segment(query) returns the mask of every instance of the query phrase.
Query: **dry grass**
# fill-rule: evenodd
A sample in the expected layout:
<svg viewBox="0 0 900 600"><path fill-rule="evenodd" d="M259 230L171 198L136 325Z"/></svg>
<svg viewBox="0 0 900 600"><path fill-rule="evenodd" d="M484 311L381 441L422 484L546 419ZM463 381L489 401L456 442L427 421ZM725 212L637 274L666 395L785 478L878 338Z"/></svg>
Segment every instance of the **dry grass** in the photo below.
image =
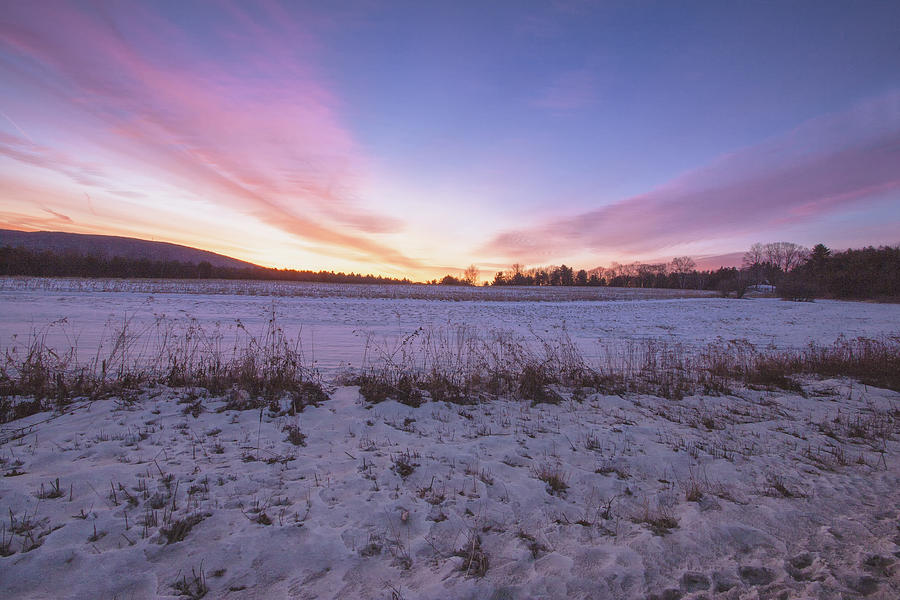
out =
<svg viewBox="0 0 900 600"><path fill-rule="evenodd" d="M419 457L417 453L412 453L408 450L392 456L392 470L403 479L405 479L414 472L419 465L417 461Z"/></svg>
<svg viewBox="0 0 900 600"><path fill-rule="evenodd" d="M367 361L362 373L348 380L360 386L361 395L372 404L391 398L414 407L430 399L468 404L500 396L517 398L535 403L559 403L563 398L561 391L576 392L582 388L609 394L639 393L677 400L692 394L719 395L729 393L737 386L804 393L797 376L848 377L869 385L900 391L900 337L840 339L830 346L812 344L799 350L759 349L745 341L720 340L697 350L679 344L651 340L633 341L605 348L601 359L590 365L565 332L557 339L520 340L502 332L478 336L464 326L453 330L418 330L391 349L367 345ZM716 424L712 421L706 425L712 430Z"/></svg>
<svg viewBox="0 0 900 600"><path fill-rule="evenodd" d="M160 532L162 533L166 540L166 544L173 544L184 540L193 528L203 520L208 515L202 514L193 514L181 519L171 522L169 526L161 528Z"/></svg>
<svg viewBox="0 0 900 600"><path fill-rule="evenodd" d="M560 465L556 465L544 462L533 469L533 473L534 477L546 483L548 493L552 495L563 496L568 488L568 474L564 471Z"/></svg>
<svg viewBox="0 0 900 600"><path fill-rule="evenodd" d="M265 330L259 335L254 335L238 324L241 334L231 347L223 348L221 336L211 335L194 323L183 331L176 332L171 324L158 321L154 327L133 331L127 320L103 342L96 354L86 361L79 360L77 343L61 354L46 343L47 329L35 332L24 346L6 348L0 361L0 424L50 409L62 411L77 398L96 399L115 397L126 403L135 390L160 384L175 387L204 389L210 394L221 395L228 392L240 401L230 408L252 409L268 404L277 414L301 412L305 406L318 404L328 399L317 374L307 366L298 339L289 339L279 326L273 309ZM199 415L203 408L196 395L185 409L185 414Z"/></svg>
<svg viewBox="0 0 900 600"><path fill-rule="evenodd" d="M209 590L204 572L201 565L199 572L192 568L191 576L183 575L181 579L176 581L173 585L174 590L177 592L178 596L187 597L193 600L198 600L204 597Z"/></svg>
<svg viewBox="0 0 900 600"><path fill-rule="evenodd" d="M589 363L565 332L555 339L521 339L507 332L481 333L463 325L456 328L418 329L390 347L368 338L361 370L344 376L340 382L358 385L363 398L370 404L392 399L414 407L431 400L466 405L506 396L536 403L560 403L564 398L583 399L586 391L610 394L647 394L675 400L694 394L719 395L741 386L804 393L797 376L849 377L865 384L900 391L900 337L840 339L831 345L814 345L792 350L759 349L744 341L717 341L697 350L683 345L652 340L632 341L604 347L598 360ZM138 389L159 384L204 390L211 395L228 394L228 409L246 410L268 405L272 415L294 414L328 399L317 373L306 364L298 340L289 340L278 325L274 308L264 332L255 337L239 324L241 335L230 348L222 348L222 340L195 324L177 333L163 324L140 331L132 331L127 320L89 361L80 361L75 347L61 354L46 345L46 331L34 334L25 346L6 349L0 364L0 424L50 409L63 411L74 399L116 397L126 404ZM204 408L197 396L183 410L196 417ZM715 428L714 419L704 426Z"/></svg>
<svg viewBox="0 0 900 600"><path fill-rule="evenodd" d="M296 446L306 446L306 435L300 431L299 426L295 424L284 425L283 431L287 434L285 440Z"/></svg>
<svg viewBox="0 0 900 600"><path fill-rule="evenodd" d="M679 526L678 521L671 512L671 509L661 503L657 503L656 507L651 507L650 501L645 501L641 511L631 519L633 522L645 525L654 535L661 536L667 535Z"/></svg>
<svg viewBox="0 0 900 600"><path fill-rule="evenodd" d="M483 549L480 536L474 530L469 532L466 542L463 547L457 550L454 555L463 559L459 569L464 572L466 576L477 577L484 577L489 568L489 558Z"/></svg>

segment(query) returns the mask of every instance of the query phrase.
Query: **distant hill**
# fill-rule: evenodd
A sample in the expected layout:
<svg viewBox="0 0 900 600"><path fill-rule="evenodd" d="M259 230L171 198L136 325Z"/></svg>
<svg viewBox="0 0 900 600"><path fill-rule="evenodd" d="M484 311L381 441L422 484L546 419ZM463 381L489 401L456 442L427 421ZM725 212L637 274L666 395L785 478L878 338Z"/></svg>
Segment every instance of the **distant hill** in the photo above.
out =
<svg viewBox="0 0 900 600"><path fill-rule="evenodd" d="M59 254L71 253L88 256L99 256L105 258L120 257L130 259L144 259L154 261L174 261L191 264L198 264L205 261L216 267L239 268L256 267L251 263L211 252L176 244L116 236L94 235L42 231L28 232L0 229L0 247L24 248L34 252L49 251Z"/></svg>

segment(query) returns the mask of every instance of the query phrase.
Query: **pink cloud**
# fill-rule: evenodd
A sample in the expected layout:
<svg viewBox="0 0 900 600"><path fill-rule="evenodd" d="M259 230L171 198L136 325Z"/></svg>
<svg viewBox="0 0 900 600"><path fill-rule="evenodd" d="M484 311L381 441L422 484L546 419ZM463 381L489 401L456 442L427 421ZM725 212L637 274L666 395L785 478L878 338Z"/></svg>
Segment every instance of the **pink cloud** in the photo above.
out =
<svg viewBox="0 0 900 600"><path fill-rule="evenodd" d="M844 113L814 119L783 136L720 158L711 165L687 174L655 190L598 209L528 229L499 233L483 250L528 263L583 250L642 254L659 252L667 247L710 238L721 238L806 222L825 214L839 211L879 194L900 192L900 93L894 93L866 102Z"/></svg>
<svg viewBox="0 0 900 600"><path fill-rule="evenodd" d="M0 26L0 50L9 56L0 66L66 106L82 111L85 123L57 123L61 129L87 134L93 146L114 150L119 156L114 167L156 178L219 203L225 203L312 243L340 246L367 258L409 268L420 267L419 262L368 237L401 229L400 221L365 211L355 199L355 189L368 161L339 119L340 103L310 63L316 47L310 35L291 24L295 20L279 17L277 5L265 4L260 14L251 16L237 4L223 3L211 18L211 29L220 33L214 40L195 41L186 32L151 11L151 4L109 4L88 13L72 5L40 2L11 4ZM121 189L63 151L4 136L0 140L0 152L9 158L62 172L81 185ZM223 56L207 54L212 46Z"/></svg>

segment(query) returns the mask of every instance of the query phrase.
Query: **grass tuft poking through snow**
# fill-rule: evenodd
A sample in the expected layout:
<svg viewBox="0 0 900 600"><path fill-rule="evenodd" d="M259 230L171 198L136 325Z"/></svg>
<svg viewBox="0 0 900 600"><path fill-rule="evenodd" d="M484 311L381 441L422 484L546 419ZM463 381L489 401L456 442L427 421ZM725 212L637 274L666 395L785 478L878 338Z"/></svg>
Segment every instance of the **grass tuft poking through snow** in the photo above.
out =
<svg viewBox="0 0 900 600"><path fill-rule="evenodd" d="M547 484L547 492L554 495L564 495L569 486L567 483L567 475L560 465L552 465L548 463L543 463L533 469L534 476Z"/></svg>
<svg viewBox="0 0 900 600"><path fill-rule="evenodd" d="M205 514L194 514L171 522L168 526L162 527L160 531L166 540L166 544L171 544L183 541L187 537L191 530L205 518L211 515Z"/></svg>

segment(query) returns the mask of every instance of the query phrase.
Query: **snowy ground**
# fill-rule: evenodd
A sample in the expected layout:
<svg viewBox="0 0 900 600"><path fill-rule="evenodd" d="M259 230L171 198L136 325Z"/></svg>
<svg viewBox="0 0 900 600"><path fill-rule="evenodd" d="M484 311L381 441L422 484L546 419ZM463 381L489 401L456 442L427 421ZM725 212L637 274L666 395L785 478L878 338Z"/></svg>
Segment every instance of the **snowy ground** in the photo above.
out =
<svg viewBox="0 0 900 600"><path fill-rule="evenodd" d="M198 391L157 387L127 397L77 404L67 415L41 413L0 427L0 598L113 598L196 597L208 586L207 598L811 598L900 598L900 394L840 380L807 380L806 395L739 389L734 395L668 400L641 395L609 396L560 389L567 400L558 406L503 400L468 407L432 402L415 409L391 401L366 407L355 387L334 387L331 399L296 416L224 409L234 395L214 399ZM900 333L900 306L840 302L791 303L770 299L643 299L625 294L601 301L557 297L420 299L328 290L300 294L171 287L182 282L119 282L119 291L46 280L2 280L0 287L0 348L9 349L37 331L60 350L73 345L88 359L125 319L138 339L168 326L198 326L223 336L263 332L274 308L287 337L299 335L307 355L326 376L344 366L361 366L366 339L382 340L385 347L419 327L467 326L479 332L498 328L552 339L566 331L589 358L600 343L655 339L698 346L720 338L788 348L837 338Z"/></svg>
<svg viewBox="0 0 900 600"><path fill-rule="evenodd" d="M732 397L692 397L678 402L646 397L590 396L557 406L501 401L470 407L430 403L416 409L392 402L364 407L355 387L336 388L330 401L296 416L270 417L268 412L223 410L225 401L162 388L119 401L99 401L54 419L47 412L15 423L19 437L0 446L0 506L6 558L0 558L0 598L155 598L191 592L194 575L201 576L213 598L885 598L900 598L900 465L897 440L900 394L829 380L808 383L808 396L746 390ZM289 426L297 426L303 445L289 442ZM180 530L172 524L193 518L193 527Z"/></svg>
<svg viewBox="0 0 900 600"><path fill-rule="evenodd" d="M1 277L0 291L77 292L95 293L100 292L120 292L144 294L182 294L260 296L319 298L404 299L463 301L515 301L641 300L646 299L687 298L714 296L716 292L685 289L626 288L606 287L562 287L454 286L411 284L342 284L294 282L233 280L125 279L46 278L39 277Z"/></svg>
<svg viewBox="0 0 900 600"><path fill-rule="evenodd" d="M435 299L360 297L369 288L441 290L442 286L361 286L321 286L326 289L307 296L285 297L264 294L263 282L224 282L230 285L253 284L260 295L227 294L214 291L219 282L153 282L110 280L123 291L96 291L103 281L82 280L0 279L0 349L28 340L33 331L46 336L46 343L62 352L75 344L81 357L92 358L101 342L114 337L127 319L131 333L143 333L170 324L180 329L199 324L212 337L219 335L226 341L246 334L237 328L238 321L253 335L260 335L266 328L274 307L279 325L290 339L298 338L309 361L327 375L343 367L360 367L369 336L381 347L391 347L420 327L446 328L464 325L478 332L502 328L530 340L538 336L554 340L565 331L588 359L602 356L604 345L631 340L656 339L696 346L722 339L744 339L759 347L800 347L812 342L831 344L839 335L875 337L900 332L900 305L829 301L802 303L763 298L736 299L708 298L639 300L645 292L664 296L672 290L601 289L594 294L610 294L613 300L566 300L571 290L537 290L548 300L483 300L451 301ZM155 286L179 286L180 292L148 293ZM29 283L38 289L16 289L16 283ZM481 288L466 288L469 295L483 292ZM519 288L518 293L528 298L532 290ZM316 284L305 284L304 289L315 289ZM54 290L38 286L53 283Z"/></svg>

